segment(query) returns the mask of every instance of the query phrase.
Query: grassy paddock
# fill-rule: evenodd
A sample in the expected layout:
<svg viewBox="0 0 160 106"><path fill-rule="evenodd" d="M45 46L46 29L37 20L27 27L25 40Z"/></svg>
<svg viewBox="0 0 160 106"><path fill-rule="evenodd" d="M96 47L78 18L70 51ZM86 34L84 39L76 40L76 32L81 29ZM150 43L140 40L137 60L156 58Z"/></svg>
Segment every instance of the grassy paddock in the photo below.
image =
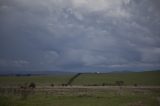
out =
<svg viewBox="0 0 160 106"><path fill-rule="evenodd" d="M160 105L160 100L159 102L160 95L160 91L157 89L138 89L140 88L132 89L126 89L122 88L110 89L96 89L88 88L90 89L82 88L65 88L67 87L59 89L55 88L54 88L51 90L44 90L40 91L38 90L31 93L28 92L28 94L26 98L25 99L21 93L22 92L17 92L16 94L12 92L7 92L0 95L0 106L156 106Z"/></svg>
<svg viewBox="0 0 160 106"><path fill-rule="evenodd" d="M52 83L56 85L61 85L62 83L66 83L71 76L72 78L72 75L66 75L61 76L22 76L18 77L14 76L6 76L0 77L0 85L7 86L16 86L26 83L28 83L33 82L37 84L35 85L43 86L47 85L47 86L52 84Z"/></svg>
<svg viewBox="0 0 160 106"><path fill-rule="evenodd" d="M143 86L143 85L148 86L146 85L151 86L151 85L156 86L160 85L160 71L157 71L153 72L138 72L122 73L109 73L103 74L105 73L95 74L83 74L76 79L73 84L76 85L102 85L104 83L106 85L115 85L115 82L118 81L123 81L124 83L124 85L135 85L135 84Z"/></svg>
<svg viewBox="0 0 160 106"><path fill-rule="evenodd" d="M74 80L73 85L79 85L77 86L59 86L66 82L73 77L72 75L60 76L43 76L15 77L11 76L7 77L0 77L0 106L160 106L160 88L159 90L160 83L160 72L156 71L155 72L151 72L129 73L121 73L99 74L81 74L78 78ZM25 85L23 84L28 83L33 82L37 85L35 89L29 88L20 88L20 85ZM115 85L115 81L123 81L125 86L108 86L111 85ZM107 85L102 86L103 82ZM52 87L51 84L57 85ZM139 86L132 86L136 84ZM87 85L89 86L82 86Z"/></svg>
<svg viewBox="0 0 160 106"><path fill-rule="evenodd" d="M82 74L73 81L72 85L100 85L100 86L104 84L105 85L115 85L115 82L118 81L123 81L124 83L124 85L134 85L136 84L140 86L159 86L160 84L160 71L155 71L151 72L152 71L148 72L140 72L122 73L110 73L92 74ZM36 83L37 86L49 86L53 83L55 85L61 85L68 82L68 80L74 75L64 75L62 76L27 76L29 77L25 76L15 77L17 76L0 77L0 86L18 86L22 84L27 83L33 82Z"/></svg>

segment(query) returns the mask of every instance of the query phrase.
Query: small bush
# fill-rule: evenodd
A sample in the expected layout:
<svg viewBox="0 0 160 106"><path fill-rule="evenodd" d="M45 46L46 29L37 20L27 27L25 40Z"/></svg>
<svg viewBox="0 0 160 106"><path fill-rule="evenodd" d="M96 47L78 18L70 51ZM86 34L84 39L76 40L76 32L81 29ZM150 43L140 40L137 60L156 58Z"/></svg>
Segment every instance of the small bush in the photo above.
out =
<svg viewBox="0 0 160 106"><path fill-rule="evenodd" d="M68 86L68 84L62 84L62 86Z"/></svg>
<svg viewBox="0 0 160 106"><path fill-rule="evenodd" d="M124 81L116 81L115 84L119 86L120 86L124 85Z"/></svg>
<svg viewBox="0 0 160 106"><path fill-rule="evenodd" d="M31 89L36 88L36 84L33 82L32 81L29 85L29 88L33 88Z"/></svg>
<svg viewBox="0 0 160 106"><path fill-rule="evenodd" d="M91 86L100 86L98 84L94 84Z"/></svg>
<svg viewBox="0 0 160 106"><path fill-rule="evenodd" d="M134 86L137 87L139 85L135 83Z"/></svg>
<svg viewBox="0 0 160 106"><path fill-rule="evenodd" d="M54 84L52 82L51 87L54 87Z"/></svg>
<svg viewBox="0 0 160 106"><path fill-rule="evenodd" d="M105 86L109 84L103 83L102 82L102 86Z"/></svg>

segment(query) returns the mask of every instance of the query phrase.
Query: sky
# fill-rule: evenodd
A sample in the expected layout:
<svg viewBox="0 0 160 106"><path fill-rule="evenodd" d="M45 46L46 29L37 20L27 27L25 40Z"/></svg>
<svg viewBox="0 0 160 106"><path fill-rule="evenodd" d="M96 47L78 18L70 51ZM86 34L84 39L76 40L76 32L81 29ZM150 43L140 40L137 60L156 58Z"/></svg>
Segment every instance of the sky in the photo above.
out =
<svg viewBox="0 0 160 106"><path fill-rule="evenodd" d="M108 72L108 71L131 70L151 70L160 69L160 0L0 0L0 71L21 70L28 70L33 71L42 70L65 71L83 71L81 72L103 71Z"/></svg>

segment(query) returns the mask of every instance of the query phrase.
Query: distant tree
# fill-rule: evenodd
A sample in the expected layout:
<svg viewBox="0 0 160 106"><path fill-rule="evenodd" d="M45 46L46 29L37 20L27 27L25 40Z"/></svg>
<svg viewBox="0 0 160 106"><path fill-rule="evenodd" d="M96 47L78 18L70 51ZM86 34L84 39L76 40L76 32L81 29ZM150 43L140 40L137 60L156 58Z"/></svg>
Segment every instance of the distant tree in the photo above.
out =
<svg viewBox="0 0 160 106"><path fill-rule="evenodd" d="M62 86L68 86L68 84L64 84L63 82Z"/></svg>
<svg viewBox="0 0 160 106"><path fill-rule="evenodd" d="M134 86L137 87L139 85L135 83Z"/></svg>
<svg viewBox="0 0 160 106"><path fill-rule="evenodd" d="M100 86L98 84L94 84L91 86Z"/></svg>
<svg viewBox="0 0 160 106"><path fill-rule="evenodd" d="M103 83L102 82L102 86L105 86L107 84Z"/></svg>
<svg viewBox="0 0 160 106"><path fill-rule="evenodd" d="M36 88L36 84L33 82L32 81L29 85L29 88L33 88L31 89Z"/></svg>
<svg viewBox="0 0 160 106"><path fill-rule="evenodd" d="M116 85L120 86L124 85L124 81L116 81L116 83L115 81Z"/></svg>
<svg viewBox="0 0 160 106"><path fill-rule="evenodd" d="M54 87L54 84L52 82L51 87Z"/></svg>

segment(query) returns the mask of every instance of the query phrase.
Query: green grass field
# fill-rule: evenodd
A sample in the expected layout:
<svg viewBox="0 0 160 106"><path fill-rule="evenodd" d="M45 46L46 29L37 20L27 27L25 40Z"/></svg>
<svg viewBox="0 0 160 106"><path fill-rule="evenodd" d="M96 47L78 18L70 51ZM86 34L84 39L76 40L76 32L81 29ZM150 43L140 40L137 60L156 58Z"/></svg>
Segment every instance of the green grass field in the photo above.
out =
<svg viewBox="0 0 160 106"><path fill-rule="evenodd" d="M159 106L160 100L160 92L159 90L149 89L113 89L115 90L109 89L63 89L61 87L60 91L59 89L54 89L51 91L37 91L32 94L30 94L24 99L22 95L17 93L18 94L10 93L8 95L8 91L7 93L0 96L0 106Z"/></svg>
<svg viewBox="0 0 160 106"><path fill-rule="evenodd" d="M102 85L102 83L105 83L107 85L114 85L116 81L124 81L124 85L132 85L136 84L141 85L149 85L147 86L156 85L154 86L160 85L160 71L155 71L151 72L151 71L149 72L140 72L122 73L109 73L103 74L105 73L99 74L82 74L73 81L73 85ZM45 85L50 86L51 84L52 83L56 85L60 85L67 82L73 75L64 75L62 76L36 76L22 77L24 76L18 77L14 76L16 77L11 76L7 77L0 77L0 85L18 86L18 85L26 83L35 82L37 86L43 86Z"/></svg>
<svg viewBox="0 0 160 106"><path fill-rule="evenodd" d="M132 85L136 84L141 85L160 85L160 71L157 71L153 72L139 72L131 73L133 72L129 73L118 73L102 74L104 73L100 74L83 74L76 79L73 84L78 85L102 85L102 83L104 83L108 85L114 85L116 81L124 81L124 85Z"/></svg>
<svg viewBox="0 0 160 106"><path fill-rule="evenodd" d="M33 82L37 84L36 85L40 86L44 86L48 85L47 86L53 83L56 85L61 85L62 83L66 83L68 80L69 79L73 76L71 75L67 75L65 76L22 76L18 77L14 76L6 76L0 77L0 85L4 85L9 86L7 85L12 86L17 86L21 84Z"/></svg>
<svg viewBox="0 0 160 106"><path fill-rule="evenodd" d="M53 76L30 76L26 77L22 76L18 77L10 76L6 76L0 77L0 106L160 106L160 71L149 72L119 73L103 73L98 74L94 73L88 73L82 74L73 81L72 86L62 86L62 84L67 83L69 79L73 77L73 75ZM20 86L33 81L36 85L36 89L26 88L20 88ZM115 86L115 81L123 81L125 86ZM103 82L107 85L102 86ZM56 86L51 86L52 83ZM139 86L132 86L136 84Z"/></svg>

